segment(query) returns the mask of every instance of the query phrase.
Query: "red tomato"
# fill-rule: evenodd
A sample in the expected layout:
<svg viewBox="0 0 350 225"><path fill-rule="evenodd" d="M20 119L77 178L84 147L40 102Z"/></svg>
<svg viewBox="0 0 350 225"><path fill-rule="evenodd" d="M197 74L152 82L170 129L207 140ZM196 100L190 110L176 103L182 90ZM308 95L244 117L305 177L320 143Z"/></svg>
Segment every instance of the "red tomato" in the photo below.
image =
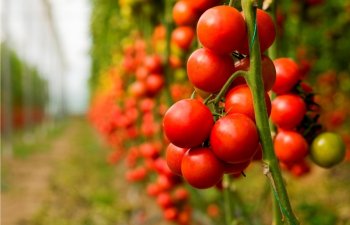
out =
<svg viewBox="0 0 350 225"><path fill-rule="evenodd" d="M221 2L221 0L189 0L184 0L187 2L191 5L191 7L198 11L199 12L203 12L208 9L212 7L220 4Z"/></svg>
<svg viewBox="0 0 350 225"><path fill-rule="evenodd" d="M251 160L255 153L257 149L259 142L259 138L257 130L255 125L253 121L248 117L242 114L234 113L236 114L230 114L219 119L215 124L212 129L210 137L210 143L213 151L217 157L224 161L228 163L238 163L245 162Z"/></svg>
<svg viewBox="0 0 350 225"><path fill-rule="evenodd" d="M188 77L191 83L196 87L206 92L215 93L219 91L225 83L235 70L233 58L227 54L221 55L217 54L209 49L205 48L200 48L193 52L190 56L187 63L187 71Z"/></svg>
<svg viewBox="0 0 350 225"><path fill-rule="evenodd" d="M183 158L181 167L183 176L186 181L191 185L196 188L202 189L209 188L213 186L221 180L223 175L223 168L222 164L216 157L213 152L208 148L204 148L201 147L197 148L193 148L186 152Z"/></svg>
<svg viewBox="0 0 350 225"><path fill-rule="evenodd" d="M187 190L183 187L178 187L174 192L174 199L177 201L181 201L179 202L187 200L189 198L189 194Z"/></svg>
<svg viewBox="0 0 350 225"><path fill-rule="evenodd" d="M208 137L213 126L214 122L213 117L209 109L201 102L197 100L193 99L184 99L177 102L168 109L164 116L163 121L163 125L164 131L166 135L170 142L179 147L185 148L189 148L198 146L202 144Z"/></svg>
<svg viewBox="0 0 350 225"><path fill-rule="evenodd" d="M145 95L146 91L146 87L144 83L139 81L136 81L132 83L129 87L130 94L134 97L139 98Z"/></svg>
<svg viewBox="0 0 350 225"><path fill-rule="evenodd" d="M250 90L248 86L249 85L244 84L243 85L239 85L229 90L226 95L225 100L225 112L228 114L239 113L243 114L247 116L254 121L255 121L255 113L253 105L253 98ZM268 115L270 115L271 111L271 103L269 95L265 92L265 101Z"/></svg>
<svg viewBox="0 0 350 225"><path fill-rule="evenodd" d="M302 135L294 131L287 131L286 130L278 132L274 141L274 145L275 151L276 156L280 161L288 163L296 162L302 160L308 153L308 145L306 141Z"/></svg>
<svg viewBox="0 0 350 225"><path fill-rule="evenodd" d="M271 119L279 128L288 129L292 129L299 125L303 119L306 113L307 108L305 103L303 99L297 95L293 94L283 94L285 95L280 95L275 98L272 102Z"/></svg>
<svg viewBox="0 0 350 225"><path fill-rule="evenodd" d="M174 145L170 143L167 148L166 151L166 160L170 170L174 173L178 175L182 175L181 172L181 164L183 156L188 149L186 148L181 148Z"/></svg>
<svg viewBox="0 0 350 225"><path fill-rule="evenodd" d="M261 53L262 53L268 49L273 43L275 39L276 35L276 29L273 21L271 17L268 13L263 10L259 9L257 9L257 28ZM239 48L237 49L240 53L248 55L249 53L248 37L246 36L245 40L243 45L239 46Z"/></svg>
<svg viewBox="0 0 350 225"><path fill-rule="evenodd" d="M197 21L199 16L198 13L191 5L188 1L184 1L180 0L174 5L172 14L174 22L179 26L193 26L195 25Z"/></svg>
<svg viewBox="0 0 350 225"><path fill-rule="evenodd" d="M276 70L273 62L268 56L262 55L261 58L262 74L262 78L264 85L264 86L265 91L270 91L272 88L275 82L276 78ZM247 57L235 63L236 70L243 70L248 71L250 67L250 59L251 58ZM240 77L239 77L233 82L233 86L236 85L246 83L244 78Z"/></svg>
<svg viewBox="0 0 350 225"><path fill-rule="evenodd" d="M274 85L272 89L276 94L283 94L288 92L297 84L301 77L301 74L300 74L298 65L291 59L287 58L279 58L275 60L274 59L274 63L276 71L276 80Z"/></svg>
<svg viewBox="0 0 350 225"><path fill-rule="evenodd" d="M169 208L174 204L170 194L167 192L164 192L160 193L157 197L157 202L160 207L164 209Z"/></svg>
<svg viewBox="0 0 350 225"><path fill-rule="evenodd" d="M178 213L179 213L177 208L175 207L168 207L170 208L166 208L163 213L165 219L171 221L175 221L177 219Z"/></svg>
<svg viewBox="0 0 350 225"><path fill-rule="evenodd" d="M148 71L150 73L162 73L163 69L162 62L162 60L159 55L150 55L145 58L143 62L144 66Z"/></svg>
<svg viewBox="0 0 350 225"><path fill-rule="evenodd" d="M147 95L152 97L153 96L159 93L163 87L165 81L163 76L158 74L151 74L146 78L145 82Z"/></svg>
<svg viewBox="0 0 350 225"><path fill-rule="evenodd" d="M175 28L172 33L171 40L172 44L173 43L181 49L185 51L186 51L190 48L192 43L195 36L195 32L192 27L188 26L182 26Z"/></svg>
<svg viewBox="0 0 350 225"><path fill-rule="evenodd" d="M223 163L224 167L224 173L229 174L239 174L243 171L249 166L251 161L249 159L248 161L239 163L233 163L235 164L229 163Z"/></svg>
<svg viewBox="0 0 350 225"><path fill-rule="evenodd" d="M197 35L200 42L203 46L213 50L218 53L231 53L239 48L243 44L246 37L246 25L243 17L238 10L234 8L229 6L221 5L209 9L202 14L198 21L197 26Z"/></svg>

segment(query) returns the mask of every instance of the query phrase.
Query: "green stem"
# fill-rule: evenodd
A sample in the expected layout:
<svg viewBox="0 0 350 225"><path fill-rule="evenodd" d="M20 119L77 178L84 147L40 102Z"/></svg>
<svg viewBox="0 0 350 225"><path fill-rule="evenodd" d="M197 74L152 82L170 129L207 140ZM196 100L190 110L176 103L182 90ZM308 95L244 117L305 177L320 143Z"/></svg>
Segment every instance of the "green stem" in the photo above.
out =
<svg viewBox="0 0 350 225"><path fill-rule="evenodd" d="M247 81L252 93L257 127L260 136L260 140L263 148L264 174L268 177L273 193L288 224L293 225L297 225L299 223L292 210L279 166L274 152L272 139L270 134L269 121L266 108L266 104L264 100L264 90L261 72L261 56L258 36L253 37L254 31L256 27L256 7L253 6L252 0L242 0L242 5L248 29L249 41L254 40L254 42L250 44L250 69L249 74L247 77Z"/></svg>
<svg viewBox="0 0 350 225"><path fill-rule="evenodd" d="M229 78L221 89L220 91L215 98L211 101L209 101L209 103L213 102L216 105L220 102L221 98L225 95L230 86L235 79L240 76L245 77L247 76L247 72L245 71L239 70L232 74L230 78Z"/></svg>

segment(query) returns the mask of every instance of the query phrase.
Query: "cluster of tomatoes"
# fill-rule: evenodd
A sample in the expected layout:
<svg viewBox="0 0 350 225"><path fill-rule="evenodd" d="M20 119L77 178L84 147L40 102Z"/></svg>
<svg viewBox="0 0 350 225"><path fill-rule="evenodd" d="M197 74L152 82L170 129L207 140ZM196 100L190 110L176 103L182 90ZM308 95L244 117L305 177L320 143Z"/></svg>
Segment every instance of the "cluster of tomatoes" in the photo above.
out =
<svg viewBox="0 0 350 225"><path fill-rule="evenodd" d="M249 54L246 26L243 14L233 7L221 5L212 7L204 12L200 17L197 24L197 36L203 47L196 50L189 56L187 63L187 75L196 92L204 98L210 96L205 103L199 99L183 99L172 105L166 113L163 120L163 129L170 143L167 149L166 158L170 169L175 173L183 176L188 183L197 188L208 188L214 186L221 180L224 173L238 175L251 163L252 159L261 157L261 149L258 132L255 124L255 120L252 95L244 79L236 79L231 86L224 98L215 103L213 96L217 95L231 76L236 70L249 70L249 57L238 57ZM258 33L260 41L261 51L265 51L273 42L276 34L272 18L265 12L258 9L257 18ZM272 88L276 76L273 62L267 56L263 56L263 71L266 103L270 112L271 108L270 98L267 92Z"/></svg>

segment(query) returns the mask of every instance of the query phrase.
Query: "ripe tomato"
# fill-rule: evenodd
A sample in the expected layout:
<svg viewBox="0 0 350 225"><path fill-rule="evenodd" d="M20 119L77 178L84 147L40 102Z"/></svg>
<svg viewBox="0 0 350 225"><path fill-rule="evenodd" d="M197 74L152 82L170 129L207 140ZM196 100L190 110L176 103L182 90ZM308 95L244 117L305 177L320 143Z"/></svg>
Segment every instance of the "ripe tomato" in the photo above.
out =
<svg viewBox="0 0 350 225"><path fill-rule="evenodd" d="M276 35L276 29L273 21L271 17L268 13L263 10L259 9L257 9L257 28L259 40L260 48L260 52L262 53L268 49L273 43L275 39ZM246 36L245 40L243 45L239 46L238 51L243 54L248 55L249 53L248 37Z"/></svg>
<svg viewBox="0 0 350 225"><path fill-rule="evenodd" d="M187 63L187 71L188 77L191 83L196 87L202 90L207 92L214 93L218 92L222 87L235 70L234 61L232 57L227 54L221 55L217 54L209 49L205 48L200 48L193 52L190 56Z"/></svg>
<svg viewBox="0 0 350 225"><path fill-rule="evenodd" d="M191 5L191 7L195 9L196 10L201 13L210 8L221 3L221 0L194 0L196 1L190 0L184 0L187 2Z"/></svg>
<svg viewBox="0 0 350 225"><path fill-rule="evenodd" d="M186 181L191 185L196 188L203 189L208 188L213 186L221 180L223 175L223 167L221 162L219 161L211 150L212 149L199 147L197 148L193 148L186 152L183 158L181 167L183 176Z"/></svg>
<svg viewBox="0 0 350 225"><path fill-rule="evenodd" d="M210 137L210 142L212 149L216 156L225 162L230 163L239 163L243 162L250 161L254 155L257 149L259 142L259 138L257 130L255 125L253 121L245 115L236 113L227 115L219 119L215 124L212 129Z"/></svg>
<svg viewBox="0 0 350 225"><path fill-rule="evenodd" d="M168 207L170 208L166 208L163 212L164 218L169 221L176 221L178 214L179 213L177 208L175 207Z"/></svg>
<svg viewBox="0 0 350 225"><path fill-rule="evenodd" d="M239 48L243 43L246 37L246 25L243 17L238 10L234 8L229 6L222 5L213 7L204 12L199 19L197 25L197 35L200 42L203 46L212 50L218 53L231 53Z"/></svg>
<svg viewBox="0 0 350 225"><path fill-rule="evenodd" d="M188 26L182 26L175 28L172 33L171 40L172 44L173 43L181 49L185 51L186 51L190 48L192 43L195 36L195 32L192 27Z"/></svg>
<svg viewBox="0 0 350 225"><path fill-rule="evenodd" d="M208 137L210 133L212 127L214 123L213 117L209 109L201 102L197 100L193 99L184 99L177 102L168 109L164 116L163 121L163 125L164 131L166 135L170 142L179 147L185 148L189 148L198 146L202 144Z"/></svg>
<svg viewBox="0 0 350 225"><path fill-rule="evenodd" d="M248 161L239 163L233 163L235 164L229 163L223 163L224 167L224 173L229 174L239 174L245 170L250 164L251 161L249 159Z"/></svg>
<svg viewBox="0 0 350 225"><path fill-rule="evenodd" d="M144 83L139 81L136 81L132 83L129 87L129 91L132 96L136 98L139 98L145 95L146 93L146 87Z"/></svg>
<svg viewBox="0 0 350 225"><path fill-rule="evenodd" d="M329 168L339 163L344 160L346 152L345 144L340 135L332 132L325 132L318 135L313 141L311 145L310 154L312 161L319 166L326 168Z"/></svg>
<svg viewBox="0 0 350 225"><path fill-rule="evenodd" d="M308 145L306 141L302 135L294 131L289 131L285 130L283 131L279 131L275 138L274 143L275 152L276 156L280 161L288 163L297 162L303 159L308 153Z"/></svg>
<svg viewBox="0 0 350 225"><path fill-rule="evenodd" d="M306 111L306 105L303 99L297 95L293 94L283 94L285 95L280 95L275 98L272 102L271 119L278 127L285 129L292 129L299 125L303 118L304 118Z"/></svg>
<svg viewBox="0 0 350 225"><path fill-rule="evenodd" d="M197 21L199 16L197 12L191 5L188 1L185 1L181 0L177 2L176 2L173 8L172 14L174 22L179 26L193 26L195 25Z"/></svg>
<svg viewBox="0 0 350 225"><path fill-rule="evenodd" d="M151 97L159 93L164 85L164 83L165 81L163 76L158 74L151 74L149 75L148 75L145 81L146 89L146 91L147 95Z"/></svg>
<svg viewBox="0 0 350 225"><path fill-rule="evenodd" d="M276 78L276 70L273 62L268 56L262 55L261 57L262 75L262 79L264 84L264 88L266 92L271 90L275 82ZM239 70L243 70L248 71L250 67L250 59L251 58L248 57L236 62L235 65L237 71ZM239 77L233 82L233 85L236 85L246 83L244 79L245 78Z"/></svg>
<svg viewBox="0 0 350 225"><path fill-rule="evenodd" d="M167 192L164 192L160 193L157 197L157 202L160 207L164 209L172 207L173 205L174 204L170 194Z"/></svg>
<svg viewBox="0 0 350 225"><path fill-rule="evenodd" d="M249 85L244 84L243 85L239 85L229 90L226 95L225 100L225 112L228 114L239 113L243 114L247 116L254 121L255 121L255 113L253 105L253 98L250 90L248 86ZM271 103L269 95L265 92L265 101L268 115L270 115L271 111Z"/></svg>
<svg viewBox="0 0 350 225"><path fill-rule="evenodd" d="M188 149L186 148L181 148L174 145L170 143L167 148L166 151L166 160L170 170L174 173L178 175L182 175L181 172L181 164L183 156Z"/></svg>
<svg viewBox="0 0 350 225"><path fill-rule="evenodd" d="M279 58L275 60L274 59L274 63L276 71L276 80L274 85L272 89L276 94L283 94L289 92L297 83L300 80L301 76L298 65L291 59L287 58Z"/></svg>
<svg viewBox="0 0 350 225"><path fill-rule="evenodd" d="M150 55L146 57L143 62L144 66L148 71L150 73L162 73L163 69L162 62L162 60L159 55Z"/></svg>

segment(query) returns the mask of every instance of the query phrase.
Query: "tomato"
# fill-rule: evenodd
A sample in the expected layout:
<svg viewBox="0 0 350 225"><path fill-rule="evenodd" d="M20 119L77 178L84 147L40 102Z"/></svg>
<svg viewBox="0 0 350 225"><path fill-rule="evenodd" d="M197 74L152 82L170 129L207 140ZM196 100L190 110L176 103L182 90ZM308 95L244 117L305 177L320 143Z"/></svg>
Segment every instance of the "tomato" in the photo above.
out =
<svg viewBox="0 0 350 225"><path fill-rule="evenodd" d="M163 213L165 219L171 221L176 221L178 214L179 213L177 208L175 207L168 207L170 208L166 208Z"/></svg>
<svg viewBox="0 0 350 225"><path fill-rule="evenodd" d="M160 193L157 197L157 202L160 207L164 209L169 208L174 205L173 201L170 194L167 192L164 192Z"/></svg>
<svg viewBox="0 0 350 225"><path fill-rule="evenodd" d="M191 7L195 9L196 10L201 13L208 9L212 7L220 4L221 2L221 0L189 0L184 0L187 2L191 5Z"/></svg>
<svg viewBox="0 0 350 225"><path fill-rule="evenodd" d="M318 135L313 141L311 145L310 153L310 157L314 163L321 167L329 168L339 163L344 160L346 152L346 147L344 142L340 135L332 132L325 132Z"/></svg>
<svg viewBox="0 0 350 225"><path fill-rule="evenodd" d="M137 68L135 72L136 78L137 80L142 82L143 80L144 82L149 74L148 69L146 67L142 66L141 66Z"/></svg>
<svg viewBox="0 0 350 225"><path fill-rule="evenodd" d="M206 92L215 93L219 91L225 83L235 70L234 61L232 57L227 54L221 55L217 54L209 49L205 48L200 48L193 52L190 56L187 63L187 71L188 77L191 83L196 87Z"/></svg>
<svg viewBox="0 0 350 225"><path fill-rule="evenodd" d="M181 49L185 51L186 51L190 48L192 43L195 36L195 32L192 27L188 26L182 26L175 28L172 33L171 40L172 44L173 43Z"/></svg>
<svg viewBox="0 0 350 225"><path fill-rule="evenodd" d="M262 79L264 84L264 88L266 92L271 90L275 82L276 78L276 70L273 62L268 56L262 55L261 57L262 75ZM237 71L239 70L243 70L248 71L250 67L250 59L251 58L248 57L236 62L235 65ZM233 82L233 86L236 85L246 83L244 78L240 77L239 77Z"/></svg>
<svg viewBox="0 0 350 225"><path fill-rule="evenodd" d="M287 58L279 58L275 60L274 59L274 63L276 71L276 80L272 89L276 94L283 94L288 92L297 84L301 77L301 74L300 74L298 65L291 59Z"/></svg>
<svg viewBox="0 0 350 225"><path fill-rule="evenodd" d="M282 131L279 131L275 138L274 143L275 152L276 156L280 161L288 163L295 162L302 160L308 153L308 145L306 141L302 135L294 131L291 131L286 130Z"/></svg>
<svg viewBox="0 0 350 225"><path fill-rule="evenodd" d="M174 145L170 143L167 148L166 151L166 160L170 170L174 173L178 175L181 175L181 164L183 156L188 149L186 148L181 148Z"/></svg>
<svg viewBox="0 0 350 225"><path fill-rule="evenodd" d="M134 97L139 98L145 95L146 91L146 87L144 83L139 81L137 81L133 82L129 87L129 90L130 94Z"/></svg>
<svg viewBox="0 0 350 225"><path fill-rule="evenodd" d="M285 129L292 129L299 125L306 113L307 108L305 103L303 99L297 95L293 94L283 94L285 95L280 95L275 98L272 102L271 119L278 127Z"/></svg>
<svg viewBox="0 0 350 225"><path fill-rule="evenodd" d="M262 53L268 49L273 43L275 39L276 35L276 29L273 21L271 17L268 13L263 10L259 9L257 9L257 29L259 40L260 48L260 52ZM238 51L243 54L248 55L249 53L248 37L246 36L245 40L243 45L239 46Z"/></svg>
<svg viewBox="0 0 350 225"><path fill-rule="evenodd" d="M235 113L227 115L219 119L215 124L212 129L210 137L210 143L213 151L217 157L225 162L230 163L238 163L245 162L251 160L257 149L259 142L259 138L258 134L257 129L253 121L248 117L242 114Z"/></svg>
<svg viewBox="0 0 350 225"><path fill-rule="evenodd" d="M191 5L188 1L185 1L181 0L177 2L176 2L173 8L172 14L174 22L179 26L194 26L196 23L199 17L198 13Z"/></svg>
<svg viewBox="0 0 350 225"><path fill-rule="evenodd" d="M158 74L152 74L148 75L145 81L146 89L146 91L147 95L152 97L160 92L164 85L165 81L163 76Z"/></svg>
<svg viewBox="0 0 350 225"><path fill-rule="evenodd" d="M200 42L203 46L212 50L218 53L231 53L239 48L243 43L246 37L246 25L243 17L239 11L234 8L229 6L221 5L209 9L202 14L198 21L197 26L197 35Z"/></svg>
<svg viewBox="0 0 350 225"><path fill-rule="evenodd" d="M223 175L223 164L219 161L211 150L212 149L199 147L197 148L193 148L187 151L184 156L182 162L181 168L184 179L191 185L196 188L202 189L209 188L213 186L221 180Z"/></svg>
<svg viewBox="0 0 350 225"><path fill-rule="evenodd" d="M263 151L262 146L263 145L259 144L255 154L254 155L252 160L254 161L258 161L263 159Z"/></svg>
<svg viewBox="0 0 350 225"><path fill-rule="evenodd" d="M166 135L170 142L179 147L185 148L189 148L198 146L202 144L208 137L213 126L214 122L213 117L209 109L201 102L197 100L193 99L184 99L177 102L171 106L165 114L163 120L163 125L164 131Z"/></svg>
<svg viewBox="0 0 350 225"><path fill-rule="evenodd" d="M181 187L179 187L174 191L174 195L173 195L175 200L178 202L185 201L189 198L189 194L187 190L183 187L179 186Z"/></svg>
<svg viewBox="0 0 350 225"><path fill-rule="evenodd" d="M162 62L162 60L159 55L150 55L146 57L143 62L144 66L148 71L150 73L162 73L163 69Z"/></svg>
<svg viewBox="0 0 350 225"><path fill-rule="evenodd" d="M139 150L143 157L153 159L159 158L160 148L157 144L149 142L145 142L147 143L144 143L139 146Z"/></svg>
<svg viewBox="0 0 350 225"><path fill-rule="evenodd" d="M255 113L253 105L253 98L250 90L248 86L249 85L242 84L244 85L239 85L229 90L226 95L225 100L225 112L228 114L239 113L243 114L247 116L254 121L255 121ZM269 95L265 92L265 100L268 116L271 112L271 103Z"/></svg>
<svg viewBox="0 0 350 225"><path fill-rule="evenodd" d="M251 161L249 159L248 161L239 163L233 163L235 164L229 163L223 163L224 167L224 173L229 174L240 174L242 172L250 165Z"/></svg>
<svg viewBox="0 0 350 225"><path fill-rule="evenodd" d="M304 160L301 161L293 164L292 164L289 170L294 176L299 177L303 176L309 173L311 169L310 168L309 164Z"/></svg>

